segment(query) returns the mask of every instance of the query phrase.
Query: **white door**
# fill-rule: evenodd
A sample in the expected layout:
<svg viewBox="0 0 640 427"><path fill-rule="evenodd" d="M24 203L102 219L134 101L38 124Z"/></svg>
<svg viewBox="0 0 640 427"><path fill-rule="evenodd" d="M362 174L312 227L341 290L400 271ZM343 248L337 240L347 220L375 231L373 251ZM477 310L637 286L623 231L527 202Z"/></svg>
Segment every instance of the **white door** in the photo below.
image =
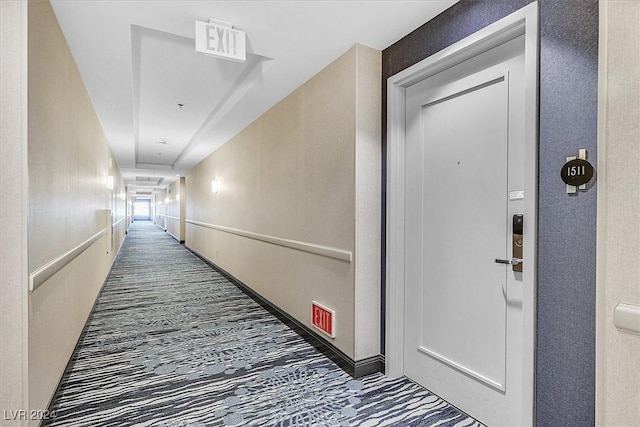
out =
<svg viewBox="0 0 640 427"><path fill-rule="evenodd" d="M523 347L522 334L523 281L521 272L514 271L513 267L495 260L512 260L512 215L524 213L524 80L524 35L406 88L405 251L405 307L404 374L489 426L520 425L523 411ZM522 268L534 268L525 258Z"/></svg>

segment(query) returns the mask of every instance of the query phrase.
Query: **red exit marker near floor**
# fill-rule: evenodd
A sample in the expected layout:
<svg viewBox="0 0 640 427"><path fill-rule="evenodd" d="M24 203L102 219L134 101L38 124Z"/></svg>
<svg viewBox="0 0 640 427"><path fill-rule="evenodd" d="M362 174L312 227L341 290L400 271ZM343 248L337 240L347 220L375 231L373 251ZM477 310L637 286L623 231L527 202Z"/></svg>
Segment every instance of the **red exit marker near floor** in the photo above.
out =
<svg viewBox="0 0 640 427"><path fill-rule="evenodd" d="M324 333L332 338L335 338L335 311L324 306L312 300L312 311L311 315L312 321L312 325Z"/></svg>

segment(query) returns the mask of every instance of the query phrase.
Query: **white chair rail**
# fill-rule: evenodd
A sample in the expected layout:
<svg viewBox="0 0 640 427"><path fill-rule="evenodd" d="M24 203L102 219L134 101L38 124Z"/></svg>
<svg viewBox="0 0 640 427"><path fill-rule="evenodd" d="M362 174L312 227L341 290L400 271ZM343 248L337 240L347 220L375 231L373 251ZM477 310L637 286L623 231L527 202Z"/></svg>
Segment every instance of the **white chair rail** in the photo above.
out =
<svg viewBox="0 0 640 427"><path fill-rule="evenodd" d="M106 227L88 239L62 255L52 260L30 273L29 278L29 291L33 292L54 275L70 263L96 242L98 240L107 232Z"/></svg>
<svg viewBox="0 0 640 427"><path fill-rule="evenodd" d="M640 306L626 303L618 303L614 310L613 322L617 329L621 331L637 335L640 335Z"/></svg>
<svg viewBox="0 0 640 427"><path fill-rule="evenodd" d="M350 263L352 262L353 256L351 251L294 240L287 239L243 230L186 219L186 223L198 226L228 233L280 246L327 257Z"/></svg>

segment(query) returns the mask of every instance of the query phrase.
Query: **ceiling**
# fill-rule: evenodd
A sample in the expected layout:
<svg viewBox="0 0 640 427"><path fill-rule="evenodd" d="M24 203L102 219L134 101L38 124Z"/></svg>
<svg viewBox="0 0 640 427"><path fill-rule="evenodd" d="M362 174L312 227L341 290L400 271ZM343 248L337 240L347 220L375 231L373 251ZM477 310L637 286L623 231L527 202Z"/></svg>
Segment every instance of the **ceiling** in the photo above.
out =
<svg viewBox="0 0 640 427"><path fill-rule="evenodd" d="M382 50L452 5L455 0L351 0L259 0L214 1L166 0L50 0L53 8L129 189L140 194L149 194L167 186L356 43ZM195 20L207 21L212 18L229 22L247 35L247 59L244 63L225 60L195 52Z"/></svg>

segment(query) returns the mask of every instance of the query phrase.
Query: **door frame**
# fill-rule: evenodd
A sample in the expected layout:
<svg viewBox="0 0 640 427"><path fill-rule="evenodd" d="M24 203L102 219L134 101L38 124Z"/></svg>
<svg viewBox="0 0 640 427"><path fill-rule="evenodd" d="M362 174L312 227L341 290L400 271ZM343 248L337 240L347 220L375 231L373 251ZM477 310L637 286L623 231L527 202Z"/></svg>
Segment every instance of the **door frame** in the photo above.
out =
<svg viewBox="0 0 640 427"><path fill-rule="evenodd" d="M386 231L386 301L385 332L386 336L385 371L389 377L398 377L404 374L404 303L405 281L404 273L405 257L404 251L405 215L405 156L406 88L414 84L501 44L520 35L525 35L525 134L524 148L525 158L524 212L527 223L524 233L526 265L535 266L523 270L523 369L525 373L523 380L523 391L524 424L532 425L534 420L535 354L536 313L537 221L538 95L538 3L534 2L437 53L390 77L387 81L387 185Z"/></svg>

